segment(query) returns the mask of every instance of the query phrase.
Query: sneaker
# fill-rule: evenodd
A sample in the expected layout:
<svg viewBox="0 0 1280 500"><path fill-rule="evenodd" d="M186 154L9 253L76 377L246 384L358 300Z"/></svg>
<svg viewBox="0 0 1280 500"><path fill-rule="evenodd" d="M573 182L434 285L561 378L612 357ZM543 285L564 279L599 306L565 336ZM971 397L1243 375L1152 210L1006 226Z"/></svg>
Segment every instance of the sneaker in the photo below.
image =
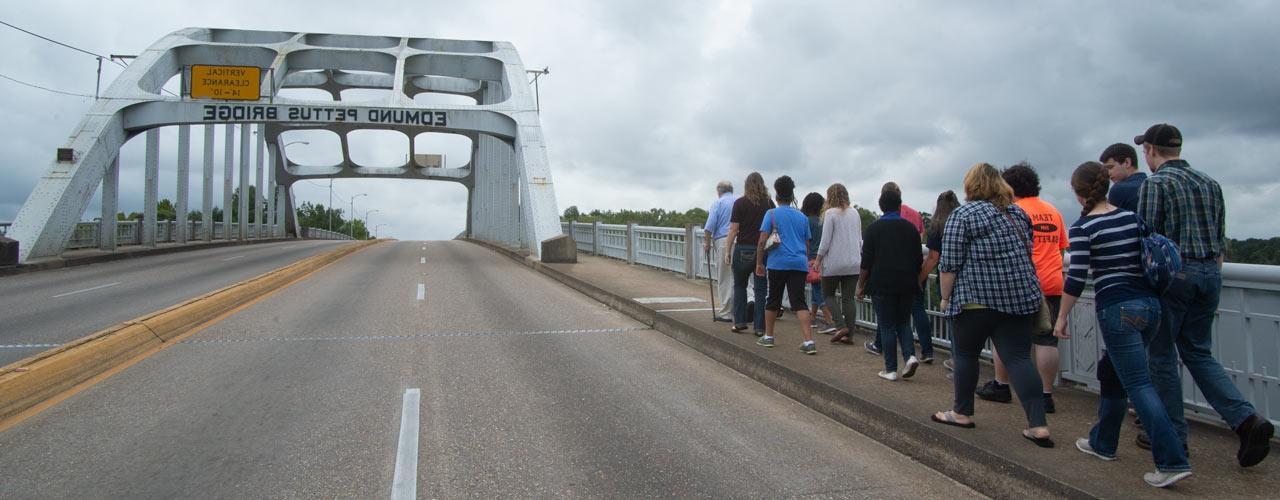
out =
<svg viewBox="0 0 1280 500"><path fill-rule="evenodd" d="M868 341L864 343L864 347L869 353L877 355L881 355L882 353L881 348L873 341Z"/></svg>
<svg viewBox="0 0 1280 500"><path fill-rule="evenodd" d="M805 342L800 347L800 351L806 354L811 355L815 355L817 352L816 345L811 342Z"/></svg>
<svg viewBox="0 0 1280 500"><path fill-rule="evenodd" d="M908 358L902 372L901 377L905 379L910 378L914 375L920 363L918 359L913 355Z"/></svg>
<svg viewBox="0 0 1280 500"><path fill-rule="evenodd" d="M1137 434L1135 441L1136 446L1145 450L1151 450L1152 446L1148 436L1145 431ZM1189 447L1184 443L1183 447L1185 455L1190 458Z"/></svg>
<svg viewBox="0 0 1280 500"><path fill-rule="evenodd" d="M828 326L821 327L818 331L818 333L825 334L833 334L840 330L833 325L826 325Z"/></svg>
<svg viewBox="0 0 1280 500"><path fill-rule="evenodd" d="M1164 488L1172 485L1176 482L1191 476L1192 472L1188 471L1176 472L1158 472L1144 473L1143 478L1146 483L1154 487L1160 488Z"/></svg>
<svg viewBox="0 0 1280 500"><path fill-rule="evenodd" d="M1238 427L1236 431L1240 439L1240 446L1237 453L1237 459L1240 467L1251 467L1263 461L1270 452L1270 441L1274 433L1274 426L1265 418L1256 414L1250 416Z"/></svg>
<svg viewBox="0 0 1280 500"><path fill-rule="evenodd" d="M928 355L923 355L923 356L920 360L921 363L926 364L933 364L934 361L934 357L930 354L926 354Z"/></svg>
<svg viewBox="0 0 1280 500"><path fill-rule="evenodd" d="M754 331L754 335L757 337L762 337L764 336L766 332L762 331Z"/></svg>
<svg viewBox="0 0 1280 500"><path fill-rule="evenodd" d="M1010 403L1012 399L1011 389L1009 385L999 383L993 379L976 390L975 393L978 397L984 400L1003 403Z"/></svg>
<svg viewBox="0 0 1280 500"><path fill-rule="evenodd" d="M758 339L756 343L761 346L770 348L774 347L774 337L769 337L763 336Z"/></svg>
<svg viewBox="0 0 1280 500"><path fill-rule="evenodd" d="M1075 443L1077 450L1105 461L1113 461L1117 459L1113 456L1109 457L1101 454L1091 448L1088 438L1078 438Z"/></svg>
<svg viewBox="0 0 1280 500"><path fill-rule="evenodd" d="M894 381L898 380L898 374L895 372L886 371L882 371L877 374L881 378L888 381Z"/></svg>
<svg viewBox="0 0 1280 500"><path fill-rule="evenodd" d="M1056 408L1052 394L1042 393L1043 395L1044 404L1045 412L1048 414L1052 414L1056 412Z"/></svg>

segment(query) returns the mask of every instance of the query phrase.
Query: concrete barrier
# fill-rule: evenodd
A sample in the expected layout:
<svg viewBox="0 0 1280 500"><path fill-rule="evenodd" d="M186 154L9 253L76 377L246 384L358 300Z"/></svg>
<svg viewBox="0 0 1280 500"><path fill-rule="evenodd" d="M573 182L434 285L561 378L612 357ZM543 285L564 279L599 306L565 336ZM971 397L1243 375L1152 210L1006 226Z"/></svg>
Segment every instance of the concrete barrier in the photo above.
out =
<svg viewBox="0 0 1280 500"><path fill-rule="evenodd" d="M27 412L83 383L140 359L164 347L174 340L196 331L210 321L258 298L288 285L327 265L381 240L367 240L316 255L287 266L197 297L153 313L120 324L0 368L0 429L6 428L21 420Z"/></svg>

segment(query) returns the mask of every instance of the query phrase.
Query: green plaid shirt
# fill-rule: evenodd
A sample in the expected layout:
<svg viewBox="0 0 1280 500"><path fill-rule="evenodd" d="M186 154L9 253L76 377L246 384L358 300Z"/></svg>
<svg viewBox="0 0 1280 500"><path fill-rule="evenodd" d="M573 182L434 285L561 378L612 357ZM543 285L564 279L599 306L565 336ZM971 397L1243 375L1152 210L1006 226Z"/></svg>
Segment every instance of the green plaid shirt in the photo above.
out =
<svg viewBox="0 0 1280 500"><path fill-rule="evenodd" d="M1219 183L1207 175L1192 168L1185 160L1172 160L1165 163L1140 186L1138 193L1137 214L1153 229L1177 243L1184 258L1199 259L1213 259L1225 253L1225 204Z"/></svg>

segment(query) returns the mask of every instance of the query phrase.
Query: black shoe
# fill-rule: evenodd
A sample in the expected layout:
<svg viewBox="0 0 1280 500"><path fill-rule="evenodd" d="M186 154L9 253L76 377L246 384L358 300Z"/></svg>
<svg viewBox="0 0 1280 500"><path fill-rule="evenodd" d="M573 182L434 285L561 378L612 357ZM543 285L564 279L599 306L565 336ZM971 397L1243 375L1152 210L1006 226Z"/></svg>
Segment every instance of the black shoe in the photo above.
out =
<svg viewBox="0 0 1280 500"><path fill-rule="evenodd" d="M1056 412L1056 409L1053 397L1053 395L1045 393L1043 396L1044 403L1045 413L1052 414Z"/></svg>
<svg viewBox="0 0 1280 500"><path fill-rule="evenodd" d="M1146 450L1151 450L1152 446L1147 435L1145 432L1139 432L1135 440L1135 444L1140 448ZM1184 443L1183 447L1185 455L1190 458L1189 447Z"/></svg>
<svg viewBox="0 0 1280 500"><path fill-rule="evenodd" d="M1001 384L993 379L975 391L975 395L984 400L1003 403L1010 403L1012 400L1011 387L1007 384Z"/></svg>
<svg viewBox="0 0 1280 500"><path fill-rule="evenodd" d="M1249 417L1235 430L1240 439L1240 447L1237 453L1237 459L1240 467L1251 467L1263 461L1270 452L1270 440L1274 434L1274 427L1267 419L1255 414Z"/></svg>

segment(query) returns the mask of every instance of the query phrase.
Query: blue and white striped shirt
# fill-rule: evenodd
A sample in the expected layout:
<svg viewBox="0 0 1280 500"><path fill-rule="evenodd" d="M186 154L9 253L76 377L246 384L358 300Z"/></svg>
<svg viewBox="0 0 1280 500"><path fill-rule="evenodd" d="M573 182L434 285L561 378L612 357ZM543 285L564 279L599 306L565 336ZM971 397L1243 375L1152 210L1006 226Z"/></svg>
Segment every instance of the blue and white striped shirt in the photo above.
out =
<svg viewBox="0 0 1280 500"><path fill-rule="evenodd" d="M1078 298L1085 288L1087 279L1092 273L1097 308L1102 308L1134 298L1156 296L1146 279L1141 267L1141 233L1136 215L1128 210L1118 209L1108 213L1082 217L1071 226L1068 232L1070 258L1064 292Z"/></svg>

